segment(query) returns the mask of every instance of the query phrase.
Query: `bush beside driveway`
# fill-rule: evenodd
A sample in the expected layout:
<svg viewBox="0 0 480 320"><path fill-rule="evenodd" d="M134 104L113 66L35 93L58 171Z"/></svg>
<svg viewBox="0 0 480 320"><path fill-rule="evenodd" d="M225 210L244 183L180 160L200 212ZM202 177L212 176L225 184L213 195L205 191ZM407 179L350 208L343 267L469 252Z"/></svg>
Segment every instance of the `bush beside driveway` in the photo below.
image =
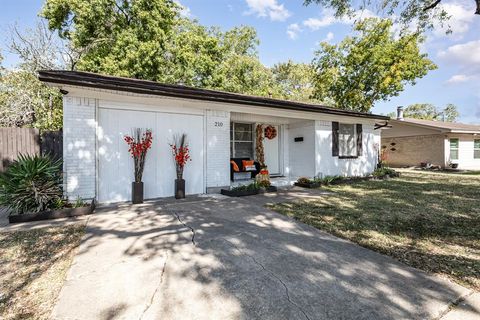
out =
<svg viewBox="0 0 480 320"><path fill-rule="evenodd" d="M337 236L353 241L363 246L393 257L398 260L416 268L446 277L476 290L480 290L480 176L472 175L403 170L400 178L384 181L366 181L350 185L334 186L327 188L332 194L313 199L276 204L269 206L274 210Z"/></svg>

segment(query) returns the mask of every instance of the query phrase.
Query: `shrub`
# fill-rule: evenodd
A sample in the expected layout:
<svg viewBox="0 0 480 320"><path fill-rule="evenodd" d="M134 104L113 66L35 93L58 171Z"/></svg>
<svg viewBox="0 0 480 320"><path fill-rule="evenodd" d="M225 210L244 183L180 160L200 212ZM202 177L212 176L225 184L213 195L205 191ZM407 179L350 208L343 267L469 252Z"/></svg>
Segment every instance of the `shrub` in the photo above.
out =
<svg viewBox="0 0 480 320"><path fill-rule="evenodd" d="M263 188L269 188L271 186L271 182L267 180L262 180L264 181L261 181L257 183L258 185L258 187Z"/></svg>
<svg viewBox="0 0 480 320"><path fill-rule="evenodd" d="M341 180L344 178L341 176L336 175L334 176L326 176L322 178L317 178L316 181L317 182L323 185L329 185L336 181Z"/></svg>
<svg viewBox="0 0 480 320"><path fill-rule="evenodd" d="M375 170L372 174L372 176L379 178L383 178L387 176L390 177L398 177L399 175L400 174L393 169L388 167L381 167L376 169Z"/></svg>
<svg viewBox="0 0 480 320"><path fill-rule="evenodd" d="M312 180L306 177L301 177L297 179L297 183L302 184L311 184L312 182Z"/></svg>
<svg viewBox="0 0 480 320"><path fill-rule="evenodd" d="M12 163L3 174L0 174L0 205L6 206L15 213L20 214L28 212L37 212L57 208L62 199L62 190L61 185L62 181L61 172L61 160L53 160L47 156L40 156L20 155L18 160Z"/></svg>
<svg viewBox="0 0 480 320"><path fill-rule="evenodd" d="M247 185L243 185L231 188L231 191L250 191L257 190L261 187L255 182L252 183Z"/></svg>

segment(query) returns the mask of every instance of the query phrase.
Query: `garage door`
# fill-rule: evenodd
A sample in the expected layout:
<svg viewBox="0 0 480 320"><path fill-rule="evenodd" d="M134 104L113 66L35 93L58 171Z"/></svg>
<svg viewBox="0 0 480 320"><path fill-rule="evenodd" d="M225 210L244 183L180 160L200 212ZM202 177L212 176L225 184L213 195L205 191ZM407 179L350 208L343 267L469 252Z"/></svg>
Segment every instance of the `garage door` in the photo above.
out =
<svg viewBox="0 0 480 320"><path fill-rule="evenodd" d="M186 133L190 148L192 161L187 164L184 173L187 194L195 194L204 193L204 155L203 116L195 115L140 111L121 110L115 109L99 108L98 153L99 160L98 175L98 198L100 202L131 201L131 184L134 179L133 161L128 151L128 147L122 138L127 134L131 135L133 128L151 128L153 135L153 144L147 156L143 177L145 199L174 196L175 167L169 144L175 134Z"/></svg>

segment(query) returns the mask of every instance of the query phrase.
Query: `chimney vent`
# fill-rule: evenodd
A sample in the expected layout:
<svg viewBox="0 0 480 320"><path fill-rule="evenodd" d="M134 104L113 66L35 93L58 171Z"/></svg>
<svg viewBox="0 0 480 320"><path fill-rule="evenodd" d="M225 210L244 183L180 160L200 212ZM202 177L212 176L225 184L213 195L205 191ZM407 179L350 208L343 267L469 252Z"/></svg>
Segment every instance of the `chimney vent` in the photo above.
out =
<svg viewBox="0 0 480 320"><path fill-rule="evenodd" d="M403 106L398 106L397 109L397 120L403 121L404 119L404 113Z"/></svg>

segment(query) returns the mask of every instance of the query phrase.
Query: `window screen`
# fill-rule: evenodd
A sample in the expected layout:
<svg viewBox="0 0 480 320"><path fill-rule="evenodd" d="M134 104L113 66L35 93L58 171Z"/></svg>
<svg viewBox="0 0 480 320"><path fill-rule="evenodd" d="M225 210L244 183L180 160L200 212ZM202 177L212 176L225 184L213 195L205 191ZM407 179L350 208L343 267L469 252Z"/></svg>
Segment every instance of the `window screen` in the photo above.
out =
<svg viewBox="0 0 480 320"><path fill-rule="evenodd" d="M480 159L480 139L475 139L474 142L474 159Z"/></svg>
<svg viewBox="0 0 480 320"><path fill-rule="evenodd" d="M230 127L231 149L231 158L248 158L253 159L253 148L254 144L253 139L254 136L253 131L253 125L246 123L237 123L233 122Z"/></svg>
<svg viewBox="0 0 480 320"><path fill-rule="evenodd" d="M339 123L339 137L338 135L339 142L339 156L357 156L357 144L355 124L347 124Z"/></svg>
<svg viewBox="0 0 480 320"><path fill-rule="evenodd" d="M450 139L450 159L453 160L458 160L459 150L459 139Z"/></svg>

